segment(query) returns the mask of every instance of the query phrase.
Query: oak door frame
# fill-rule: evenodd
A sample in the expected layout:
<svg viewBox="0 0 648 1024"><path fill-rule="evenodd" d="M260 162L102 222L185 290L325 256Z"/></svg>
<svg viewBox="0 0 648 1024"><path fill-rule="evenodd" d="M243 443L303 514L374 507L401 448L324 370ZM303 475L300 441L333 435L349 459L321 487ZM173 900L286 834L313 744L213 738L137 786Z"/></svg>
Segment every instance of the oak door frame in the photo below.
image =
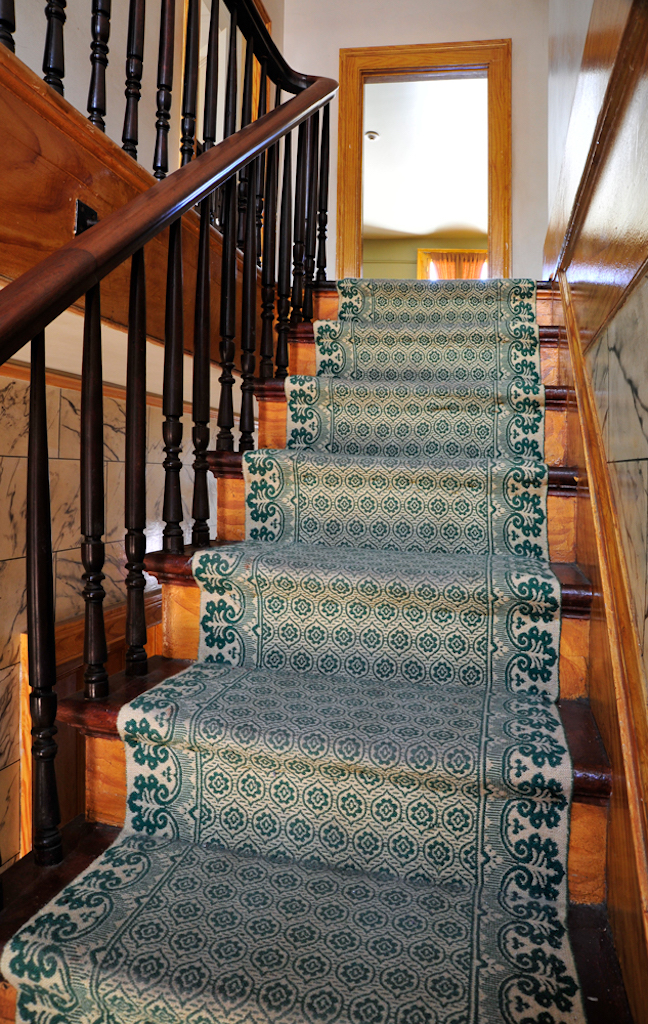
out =
<svg viewBox="0 0 648 1024"><path fill-rule="evenodd" d="M410 78L414 74L469 70L486 71L488 82L488 165L489 273L494 277L510 277L511 255L511 196L512 174L511 109L511 39L484 41L340 49L337 208L337 277L359 277L362 269L362 154L364 85L368 80Z"/></svg>

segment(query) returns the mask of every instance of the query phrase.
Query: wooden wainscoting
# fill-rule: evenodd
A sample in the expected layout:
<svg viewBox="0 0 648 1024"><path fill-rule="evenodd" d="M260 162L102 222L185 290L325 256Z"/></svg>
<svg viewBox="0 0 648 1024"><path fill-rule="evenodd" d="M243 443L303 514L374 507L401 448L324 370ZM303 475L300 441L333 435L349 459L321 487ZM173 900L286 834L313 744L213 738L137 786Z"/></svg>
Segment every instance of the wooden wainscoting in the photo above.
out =
<svg viewBox="0 0 648 1024"><path fill-rule="evenodd" d="M77 729L58 723L57 728L58 755L55 762L61 813L61 824L64 825L85 810L85 770L86 766L84 738ZM20 779L20 857L24 856L32 849L32 783L31 724L29 709L29 675L26 633L21 635L21 674L20 697L21 706ZM83 689L83 671L84 617L80 616L56 624L57 698L65 697ZM126 607L124 603L105 610L105 621L108 656L107 668L110 675L121 671L125 666L125 643ZM159 589L145 595L146 620L148 629L147 653L151 656L162 653L163 640L162 627L162 595Z"/></svg>

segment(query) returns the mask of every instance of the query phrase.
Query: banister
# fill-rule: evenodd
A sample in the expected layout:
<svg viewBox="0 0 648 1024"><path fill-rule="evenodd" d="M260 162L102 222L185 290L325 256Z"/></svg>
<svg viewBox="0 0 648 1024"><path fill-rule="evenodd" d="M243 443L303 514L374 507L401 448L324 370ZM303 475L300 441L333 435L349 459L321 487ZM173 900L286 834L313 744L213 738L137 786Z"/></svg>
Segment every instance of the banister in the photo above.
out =
<svg viewBox="0 0 648 1024"><path fill-rule="evenodd" d="M298 126L336 94L337 84L333 79L297 76L308 85L303 91L191 162L49 256L9 284L0 293L0 365L13 357L19 349L121 263L271 145ZM267 56L278 54L267 38L264 43ZM238 0L238 4L249 14L249 0Z"/></svg>
<svg viewBox="0 0 648 1024"><path fill-rule="evenodd" d="M238 26L246 38L254 37L255 56L259 61L267 59L267 74L281 89L291 93L301 92L312 83L313 78L294 71L287 63L270 36L267 30L254 0L223 0L230 13L236 8Z"/></svg>

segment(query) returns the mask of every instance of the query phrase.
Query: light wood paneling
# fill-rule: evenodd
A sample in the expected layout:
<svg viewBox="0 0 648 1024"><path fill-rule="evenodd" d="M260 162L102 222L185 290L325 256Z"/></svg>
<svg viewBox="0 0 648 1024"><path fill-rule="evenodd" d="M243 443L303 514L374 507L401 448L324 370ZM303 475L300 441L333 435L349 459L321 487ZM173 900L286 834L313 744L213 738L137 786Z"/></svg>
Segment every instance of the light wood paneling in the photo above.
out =
<svg viewBox="0 0 648 1024"><path fill-rule="evenodd" d="M630 607L628 582L605 452L590 382L585 371L581 341L568 280L563 272L559 276L565 311L567 330L582 437L584 466L589 484L590 504L579 494L577 532L577 548L586 565L594 590L590 638L590 702L613 769L613 790L610 811L607 871L608 909L628 995L637 1024L648 1022L645 988L648 975L648 833L645 798L648 793L648 722L638 642Z"/></svg>
<svg viewBox="0 0 648 1024"><path fill-rule="evenodd" d="M570 834L568 865L569 898L572 902L583 904L595 904L605 902L606 886L605 876L608 808L600 805L574 802L571 809Z"/></svg>
<svg viewBox="0 0 648 1024"><path fill-rule="evenodd" d="M566 458L567 440L567 412L560 409L548 408L545 415L545 462L552 466L563 466L567 464Z"/></svg>
<svg viewBox="0 0 648 1024"><path fill-rule="evenodd" d="M163 655L168 658L196 660L198 653L199 631L200 591L193 581L190 585L165 583L162 588L163 600ZM229 479L228 483L235 482Z"/></svg>
<svg viewBox="0 0 648 1024"><path fill-rule="evenodd" d="M547 501L548 540L551 561L560 562L571 562L575 560L576 544L576 495L554 495L548 494Z"/></svg>
<svg viewBox="0 0 648 1024"><path fill-rule="evenodd" d="M13 55L5 46L0 53L0 131L3 141L3 171L0 180L0 204L4 212L0 224L0 276L12 280L73 238L76 200L81 199L103 217L154 186L155 178ZM151 339L163 342L168 235L166 231L146 245L147 297L147 333ZM197 214L192 211L183 218L185 350L192 351L199 222ZM102 318L121 327L127 325L130 260L110 274L102 284ZM212 228L211 290L212 300L212 358L218 362L219 318L222 246L220 233ZM242 254L238 254L237 279L242 281Z"/></svg>
<svg viewBox="0 0 648 1024"><path fill-rule="evenodd" d="M288 346L289 352L289 373L299 375L316 375L316 351L314 341L300 341L298 342L289 342Z"/></svg>
<svg viewBox="0 0 648 1024"><path fill-rule="evenodd" d="M86 736L86 818L90 821L122 826L125 818L126 788L125 747L119 737Z"/></svg>
<svg viewBox="0 0 648 1024"><path fill-rule="evenodd" d="M286 423L287 403L285 399L274 400L262 399L257 395L259 413L258 426L259 448L269 448L284 449L286 444Z"/></svg>
<svg viewBox="0 0 648 1024"><path fill-rule="evenodd" d="M13 987L3 980L0 980L0 1024L14 1024L15 1020L17 992Z"/></svg>
<svg viewBox="0 0 648 1024"><path fill-rule="evenodd" d="M485 41L340 49L338 155L337 259L337 277L361 277L362 257L361 229L362 187L362 131L365 82L372 78L395 80L413 72L432 72L436 69L488 69L489 174L489 267L493 276L508 276L510 272L511 244L511 40L489 40Z"/></svg>
<svg viewBox="0 0 648 1024"><path fill-rule="evenodd" d="M561 626L560 659L559 667L560 689L561 699L572 700L587 697L589 690L588 681L590 623L590 619L581 619L563 618Z"/></svg>
<svg viewBox="0 0 648 1024"><path fill-rule="evenodd" d="M334 286L331 290L324 290L316 289L313 293L313 320L334 320L338 319L339 305L337 290Z"/></svg>
<svg viewBox="0 0 648 1024"><path fill-rule="evenodd" d="M245 493L244 482L241 478L219 477L218 481L217 502L217 535L220 541L235 542L245 539Z"/></svg>

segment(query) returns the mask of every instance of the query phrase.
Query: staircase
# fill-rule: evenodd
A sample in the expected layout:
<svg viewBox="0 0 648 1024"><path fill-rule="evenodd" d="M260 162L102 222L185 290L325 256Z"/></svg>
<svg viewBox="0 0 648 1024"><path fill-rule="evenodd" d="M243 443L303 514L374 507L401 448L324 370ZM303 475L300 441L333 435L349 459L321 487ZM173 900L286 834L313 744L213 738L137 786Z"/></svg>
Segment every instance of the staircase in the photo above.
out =
<svg viewBox="0 0 648 1024"><path fill-rule="evenodd" d="M82 695L60 702L59 719L86 733L88 817L125 828L100 858L70 883L5 945L1 971L18 988L18 1020L114 1021L289 1020L362 1022L571 1021L629 1019L610 942L591 949L593 907L605 899L605 848L610 770L587 700L590 584L574 563L576 480L567 463L568 370L559 340L560 308L551 290L528 282L345 282L318 293L320 321L294 335L290 360L300 375L258 385L260 449L242 454L210 452L210 466L219 478L219 542L206 549L146 557L163 586L165 653L143 678L113 678L109 698L89 703Z"/></svg>

